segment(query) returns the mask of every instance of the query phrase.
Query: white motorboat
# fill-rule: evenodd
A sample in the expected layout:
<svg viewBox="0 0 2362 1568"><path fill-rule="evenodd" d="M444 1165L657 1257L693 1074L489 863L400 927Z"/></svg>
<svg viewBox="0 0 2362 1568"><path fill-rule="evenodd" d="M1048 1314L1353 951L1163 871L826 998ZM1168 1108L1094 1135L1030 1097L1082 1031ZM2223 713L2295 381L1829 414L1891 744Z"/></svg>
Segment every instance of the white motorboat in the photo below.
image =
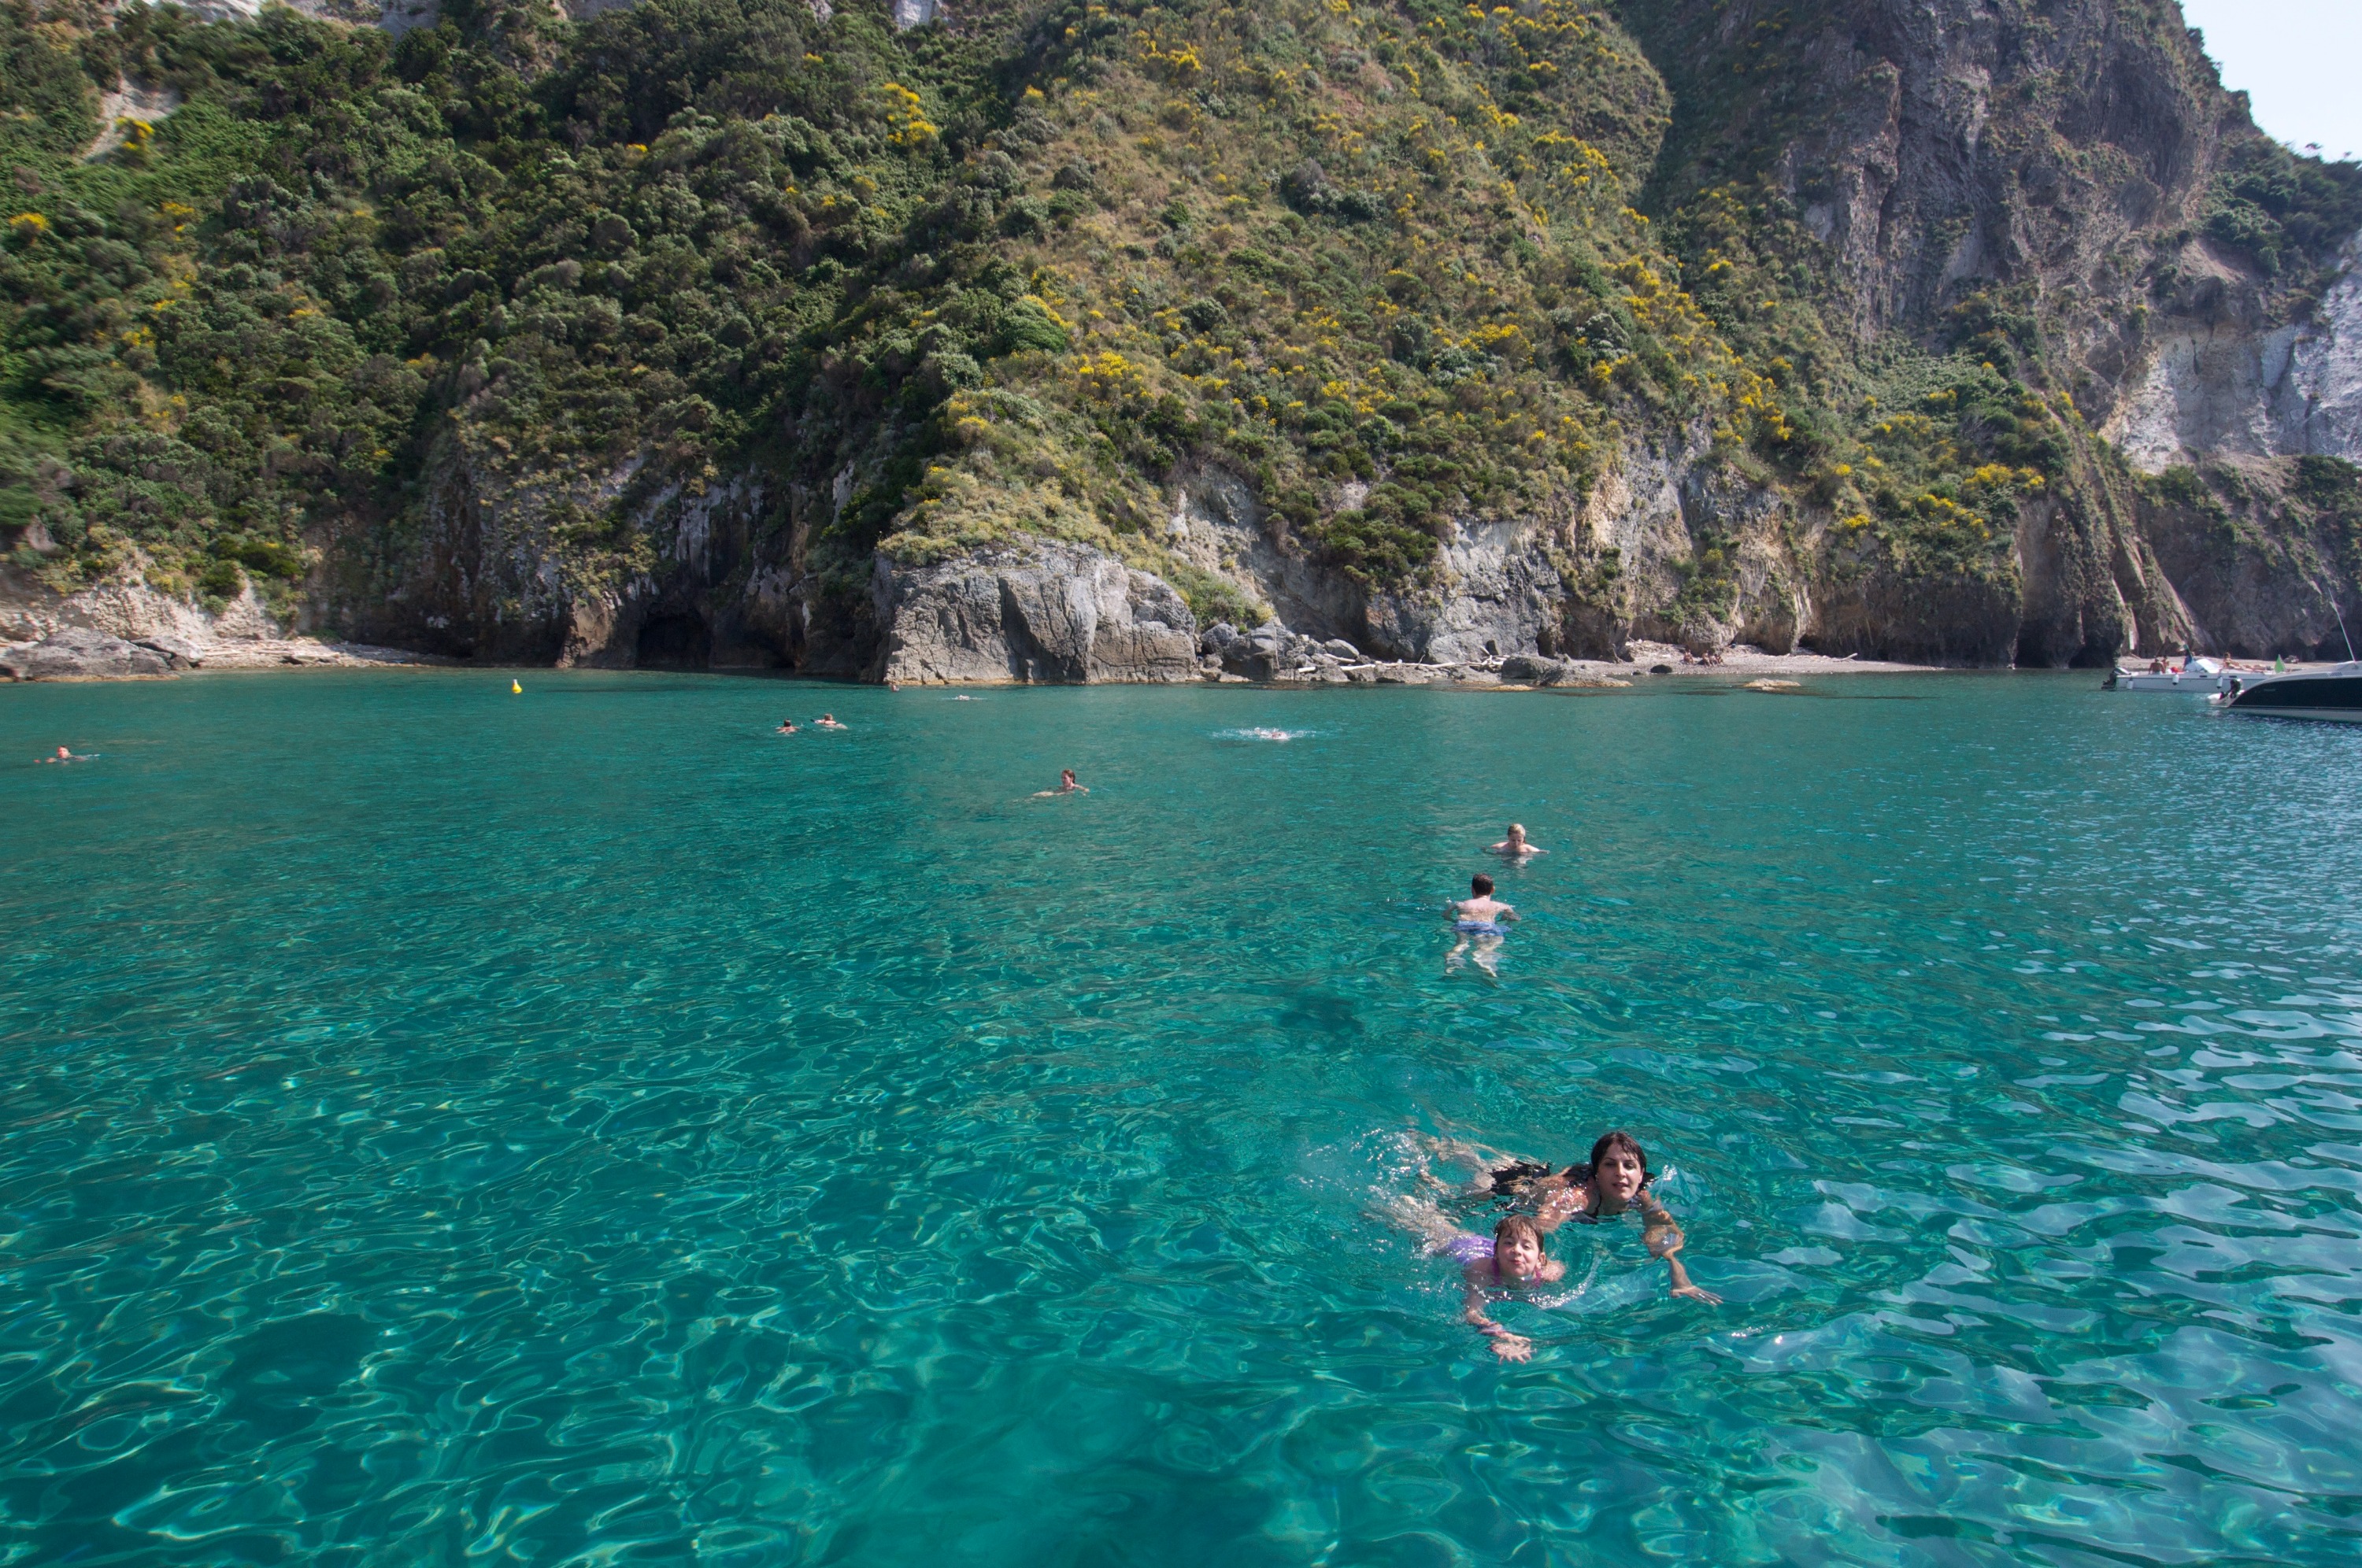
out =
<svg viewBox="0 0 2362 1568"><path fill-rule="evenodd" d="M2103 682L2104 689L2147 692L2175 692L2210 696L2229 691L2234 677L2246 683L2275 678L2269 671L2233 669L2223 661L2207 657L2192 657L2162 671L2113 669Z"/></svg>

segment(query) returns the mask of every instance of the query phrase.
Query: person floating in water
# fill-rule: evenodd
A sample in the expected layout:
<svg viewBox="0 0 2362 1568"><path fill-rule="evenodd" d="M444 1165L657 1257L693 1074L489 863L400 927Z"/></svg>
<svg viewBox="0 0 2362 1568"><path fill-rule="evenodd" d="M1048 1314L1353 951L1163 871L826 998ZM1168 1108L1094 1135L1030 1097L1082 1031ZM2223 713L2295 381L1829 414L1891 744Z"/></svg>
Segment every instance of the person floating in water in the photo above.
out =
<svg viewBox="0 0 2362 1568"><path fill-rule="evenodd" d="M815 723L816 728L833 730L842 730L849 728L834 719L832 713L823 713Z"/></svg>
<svg viewBox="0 0 2362 1568"><path fill-rule="evenodd" d="M1455 969L1473 948L1474 962L1489 975L1496 975L1496 954L1506 933L1503 922L1518 919L1513 907L1492 897L1496 887L1491 878L1479 873L1471 878L1472 896L1466 900L1453 901L1447 905L1460 940L1447 958L1447 970Z"/></svg>
<svg viewBox="0 0 2362 1568"><path fill-rule="evenodd" d="M1422 1238L1427 1253L1448 1256L1462 1265L1464 1287L1462 1320L1486 1336L1496 1355L1506 1361L1525 1362L1532 1355L1531 1341L1503 1327L1485 1311L1488 1298L1563 1279L1565 1264L1548 1256L1544 1232L1534 1219L1516 1213L1501 1218L1490 1237L1459 1230L1430 1202L1402 1197L1385 1209L1387 1218Z"/></svg>
<svg viewBox="0 0 2362 1568"><path fill-rule="evenodd" d="M1644 1150L1629 1133L1617 1130L1605 1134L1594 1143L1589 1163L1553 1175L1546 1164L1503 1156L1498 1152L1455 1140L1428 1140L1425 1145L1431 1154L1469 1165L1480 1174L1469 1196L1507 1197L1533 1207L1535 1222L1546 1235L1566 1222L1592 1223L1637 1211L1643 1224L1643 1242L1651 1254L1668 1264L1672 1295L1718 1305L1722 1297L1694 1284L1679 1256L1686 1240L1675 1219L1648 1189L1651 1177Z"/></svg>
<svg viewBox="0 0 2362 1568"><path fill-rule="evenodd" d="M791 718L784 718L775 733L781 734L792 734L800 733Z"/></svg>
<svg viewBox="0 0 2362 1568"><path fill-rule="evenodd" d="M44 763L64 764L94 759L95 754L72 754L66 745L59 745L54 755L39 759Z"/></svg>
<svg viewBox="0 0 2362 1568"><path fill-rule="evenodd" d="M1526 831L1522 824L1513 823L1507 825L1506 839L1490 846L1489 852L1511 860L1520 862L1548 852L1530 844L1527 839Z"/></svg>
<svg viewBox="0 0 2362 1568"><path fill-rule="evenodd" d="M1074 770L1067 768L1061 771L1060 784L1056 789L1035 792L1035 798L1044 798L1065 794L1089 792L1087 787L1079 786Z"/></svg>

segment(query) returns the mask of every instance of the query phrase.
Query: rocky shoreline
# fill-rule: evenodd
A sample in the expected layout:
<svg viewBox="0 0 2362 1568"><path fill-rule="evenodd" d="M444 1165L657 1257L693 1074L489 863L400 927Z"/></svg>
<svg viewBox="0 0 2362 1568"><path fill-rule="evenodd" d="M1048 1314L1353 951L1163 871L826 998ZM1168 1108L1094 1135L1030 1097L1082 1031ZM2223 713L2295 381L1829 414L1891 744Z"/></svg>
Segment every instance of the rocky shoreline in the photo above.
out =
<svg viewBox="0 0 2362 1568"><path fill-rule="evenodd" d="M0 679L20 682L169 679L182 671L303 668L347 668L451 663L409 651L305 638L269 638L229 644L200 645L166 635L131 641L89 627L66 627L37 642L0 646Z"/></svg>
<svg viewBox="0 0 2362 1568"><path fill-rule="evenodd" d="M0 681L167 679L182 671L307 668L346 668L454 662L414 651L289 634L267 613L249 589L217 613L167 595L137 581L118 581L90 588L67 598L28 591L17 582L0 583Z"/></svg>
<svg viewBox="0 0 2362 1568"><path fill-rule="evenodd" d="M1128 683L1309 685L1418 685L1503 690L1610 690L1671 675L1732 677L1773 690L1804 677L1930 672L1954 667L1730 644L1703 655L1672 643L1632 638L1612 657L1559 657L1538 650L1535 637L1512 637L1507 653L1491 638L1426 638L1426 657L1396 657L1341 636L1314 637L1275 618L1245 629L1223 621L1201 627L1182 596L1162 579L1087 549L1046 545L1005 558L969 558L929 571L879 574L879 618L888 634L860 679L898 686ZM65 597L0 594L0 679L18 681L167 679L182 671L435 665L481 668L520 667L516 660L471 660L396 647L288 634L248 592L214 612L132 581L116 581ZM701 668L756 670L775 666L717 662Z"/></svg>

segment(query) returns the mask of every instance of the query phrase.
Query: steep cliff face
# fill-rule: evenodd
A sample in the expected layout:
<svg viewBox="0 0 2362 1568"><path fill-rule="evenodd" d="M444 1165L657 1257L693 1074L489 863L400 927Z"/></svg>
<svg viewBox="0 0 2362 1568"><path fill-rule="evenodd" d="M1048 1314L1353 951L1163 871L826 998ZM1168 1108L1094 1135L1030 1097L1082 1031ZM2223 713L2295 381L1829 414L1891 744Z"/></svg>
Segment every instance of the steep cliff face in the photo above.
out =
<svg viewBox="0 0 2362 1568"><path fill-rule="evenodd" d="M2140 477L2209 456L2353 455L2362 405L2362 296L2350 248L2327 270L2293 244L2267 258L2220 238L2226 179L2258 138L2169 6L2094 0L2067 6L1865 3L1788 6L1628 0L1614 14L1661 81L1671 116L1630 147L1630 190L1667 230L1666 271L1744 360L1805 362L1784 404L1835 433L1819 474L1764 462L1713 416L1627 401L1605 460L1508 508L1442 514L1428 567L1411 581L1372 580L1321 548L1319 521L1358 514L1389 469L1319 487L1312 514L1282 515L1247 464L1200 449L1155 474L1158 555L1020 551L1019 580L998 547L912 573L882 562L868 602L828 598L804 564L782 558L772 576L806 635L754 644L761 657L913 678L1172 679L1187 659L1090 658L1071 635L1039 641L1028 606L1059 602L1038 574L1073 569L1069 596L1123 619L1131 598L1098 579L1144 567L1211 580L1309 638L1341 638L1380 657L1455 663L1530 653L1616 657L1635 636L1709 651L1731 642L1967 664L2068 664L2197 643L2249 653L2308 651L2321 642L2320 611L2338 595L2337 558L2282 508L2251 517L2245 555L2193 547L2189 506L2148 494ZM1984 552L1937 549L1885 514L1950 496L1829 485L1851 434L1875 464L1896 361L1977 367L2031 403L2055 449L2038 491L1987 499ZM1789 320L1763 334L1710 285L1743 248L1749 282L1776 293ZM1970 420L1947 433L1970 469L1994 451ZM1741 192L1753 232L1735 246L1715 220ZM635 657L613 637L600 657Z"/></svg>
<svg viewBox="0 0 2362 1568"><path fill-rule="evenodd" d="M1992 664L2083 664L2194 643L2249 653L2311 651L2356 591L2337 497L2362 439L2362 171L2294 158L2259 137L2166 0L1526 0L1507 7L1275 0L1251 16L1209 3L676 0L495 6L391 0L358 33L280 12L215 28L132 12L84 40L85 69L182 105L98 150L50 29L7 57L41 114L9 130L28 210L11 226L0 517L20 569L60 591L141 576L160 592L224 602L258 585L284 616L459 657L611 665L764 666L891 679L1174 679L1221 658L1198 628L1275 624L1275 648L1344 643L1379 658L1462 664L1519 655L1617 657L1632 639ZM201 130L241 116L261 128L234 166Z"/></svg>
<svg viewBox="0 0 2362 1568"><path fill-rule="evenodd" d="M2234 455L2169 470L2143 497L2144 526L2172 580L2186 586L2188 615L2196 645L2254 656L2288 654L2343 660L2355 657L2347 632L2356 623L2335 590L2362 580L2362 487L2352 466L2318 457L2264 458Z"/></svg>
<svg viewBox="0 0 2362 1568"><path fill-rule="evenodd" d="M1915 583L1892 561L1823 574L1827 622L1816 636L2031 663L2085 661L2211 635L2188 616L2175 569L2215 569L2186 555L2167 562L2144 533L2139 483L2120 480L2107 442L2148 474L2210 453L2355 455L2354 251L2332 254L2357 220L2352 171L2293 160L2260 139L2169 4L2109 0L2036 5L1981 0L1844 0L1788 6L1631 0L1620 8L1673 87L1677 111L1651 201L1678 223L1711 208L1718 189L1768 190L1773 227L1789 214L1812 235L1828 335L1871 373L1829 401L1874 392L1878 360L1908 349L1972 355L2036 389L2072 399L2057 434L2068 449L2042 497L2019 500L2009 570L1981 582ZM2240 618L2249 651L2309 638L2305 624L2263 613Z"/></svg>
<svg viewBox="0 0 2362 1568"><path fill-rule="evenodd" d="M2255 279L2195 239L2178 257L2177 306L2153 333L2147 368L2129 380L2104 431L2134 466L2150 474L2212 455L2246 457L2314 455L2362 461L2362 248L2345 247L2335 279L2311 311L2266 309Z"/></svg>

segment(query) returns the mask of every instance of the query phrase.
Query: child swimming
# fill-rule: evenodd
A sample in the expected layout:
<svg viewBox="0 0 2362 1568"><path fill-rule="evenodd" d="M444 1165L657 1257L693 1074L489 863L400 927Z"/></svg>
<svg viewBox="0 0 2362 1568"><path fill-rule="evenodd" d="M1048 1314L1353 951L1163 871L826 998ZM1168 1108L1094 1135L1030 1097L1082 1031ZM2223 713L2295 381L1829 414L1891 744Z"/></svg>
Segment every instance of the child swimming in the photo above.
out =
<svg viewBox="0 0 2362 1568"><path fill-rule="evenodd" d="M1425 1238L1425 1251L1448 1256L1462 1265L1464 1286L1462 1320L1486 1336L1496 1355L1506 1361L1525 1362L1532 1355L1532 1342L1503 1327L1485 1310L1488 1296L1526 1289L1563 1279L1565 1264L1548 1257L1543 1231L1533 1218L1514 1214L1501 1218L1490 1236L1459 1231L1432 1203L1405 1198L1396 1199L1387 1210L1390 1219Z"/></svg>

